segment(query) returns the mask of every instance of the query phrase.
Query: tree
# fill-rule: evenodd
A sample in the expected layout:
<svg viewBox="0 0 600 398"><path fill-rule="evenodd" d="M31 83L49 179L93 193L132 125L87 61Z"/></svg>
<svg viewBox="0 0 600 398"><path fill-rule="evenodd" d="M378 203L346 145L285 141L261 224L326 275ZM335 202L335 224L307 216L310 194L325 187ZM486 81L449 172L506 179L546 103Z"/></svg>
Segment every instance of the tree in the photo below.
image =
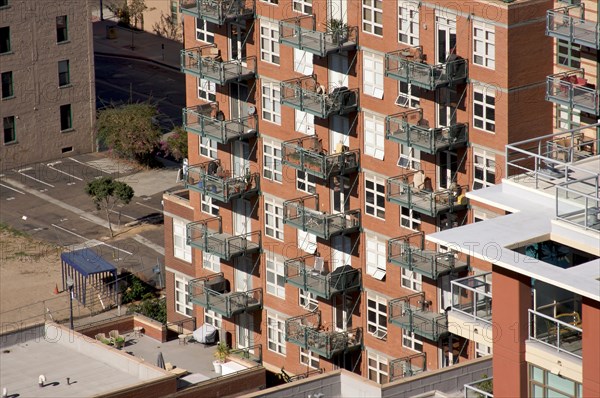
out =
<svg viewBox="0 0 600 398"><path fill-rule="evenodd" d="M101 177L103 178L96 179L88 183L85 188L85 192L90 196L91 196L98 210L104 207L111 236L111 239L114 235L110 219L110 212L118 203L129 204L134 195L134 191L132 187L125 183L115 180L110 177Z"/></svg>
<svg viewBox="0 0 600 398"><path fill-rule="evenodd" d="M188 149L187 132L182 126L177 126L167 137L166 141L161 143L161 149L166 156L172 156L175 160L179 161L188 156Z"/></svg>
<svg viewBox="0 0 600 398"><path fill-rule="evenodd" d="M160 21L155 23L153 27L154 33L161 37L163 37L171 40L182 41L182 36L181 27L177 20L173 19L171 15L166 15L161 12Z"/></svg>
<svg viewBox="0 0 600 398"><path fill-rule="evenodd" d="M98 112L97 126L99 139L112 151L118 156L129 159L134 159L139 162L144 162L148 163L150 155L158 146L161 136L161 131L154 118L158 115L157 107L149 103L135 103L118 106L112 104L108 107Z"/></svg>
<svg viewBox="0 0 600 398"><path fill-rule="evenodd" d="M119 18L119 23L128 27L133 27L137 28L138 22L143 22L143 15L145 11L152 11L156 8L151 8L147 7L144 0L114 0L107 3L107 7L113 14ZM133 19L133 25L131 22Z"/></svg>

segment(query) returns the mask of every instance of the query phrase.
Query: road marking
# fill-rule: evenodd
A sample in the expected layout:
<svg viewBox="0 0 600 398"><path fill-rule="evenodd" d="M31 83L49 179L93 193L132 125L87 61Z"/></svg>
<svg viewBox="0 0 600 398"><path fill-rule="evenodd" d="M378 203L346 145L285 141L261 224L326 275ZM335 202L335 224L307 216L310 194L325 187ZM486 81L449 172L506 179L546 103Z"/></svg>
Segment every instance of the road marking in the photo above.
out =
<svg viewBox="0 0 600 398"><path fill-rule="evenodd" d="M18 190L9 186L5 185L1 183L0 182L0 186L2 186L6 188L16 192L20 194L25 195L25 193Z"/></svg>
<svg viewBox="0 0 600 398"><path fill-rule="evenodd" d="M59 226L55 224L50 225L54 227L76 236L85 241L89 241L91 240L87 238L74 232L67 229ZM101 242L100 244L111 248L129 255L133 255L134 254L130 252L112 245L108 244L104 242Z"/></svg>
<svg viewBox="0 0 600 398"><path fill-rule="evenodd" d="M51 187L54 188L55 186L51 184L45 182L29 175L21 172L23 171L27 171L32 169L30 166L29 168L21 169L17 171L20 174L24 176L34 180L38 182Z"/></svg>
<svg viewBox="0 0 600 398"><path fill-rule="evenodd" d="M123 213L120 213L120 215L133 220L137 220L137 218L133 217ZM114 213L119 214L119 212L114 210L110 210L110 212Z"/></svg>
<svg viewBox="0 0 600 398"><path fill-rule="evenodd" d="M46 166L53 170L66 175L75 179L80 180L78 181L83 181L83 179L58 169L53 167L53 165L58 164L63 162L54 162L52 163L46 164Z"/></svg>
<svg viewBox="0 0 600 398"><path fill-rule="evenodd" d="M109 173L100 168L97 167L78 160L71 157L67 158L69 159L84 166L89 167L100 171L103 173L111 175L110 174L112 173ZM94 177L97 178L101 178L99 175L98 177Z"/></svg>
<svg viewBox="0 0 600 398"><path fill-rule="evenodd" d="M160 212L158 213L163 213L163 210L160 210L144 204L139 202L137 202L135 203L141 206L146 207L155 211Z"/></svg>

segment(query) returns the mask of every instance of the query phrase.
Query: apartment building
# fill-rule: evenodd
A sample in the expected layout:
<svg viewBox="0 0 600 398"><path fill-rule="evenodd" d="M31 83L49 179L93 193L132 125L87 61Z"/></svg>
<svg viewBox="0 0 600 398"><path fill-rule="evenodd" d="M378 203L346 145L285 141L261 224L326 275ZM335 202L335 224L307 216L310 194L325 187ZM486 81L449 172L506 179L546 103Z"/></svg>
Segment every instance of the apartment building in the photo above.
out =
<svg viewBox="0 0 600 398"><path fill-rule="evenodd" d="M3 130L0 152L0 169L14 168L20 165L94 151L96 147L94 129L96 114L94 80L93 41L89 2L85 0L73 0L57 2L40 2L20 0L1 0L0 5L0 70L1 78L0 113Z"/></svg>
<svg viewBox="0 0 600 398"><path fill-rule="evenodd" d="M547 11L555 7L549 0L487 1L312 1L308 0L230 1L190 0L181 3L185 29L181 68L187 76L187 107L182 111L189 138L189 166L185 166L185 190L164 195L168 314L170 321L192 316L221 328L223 338L236 348L262 344L265 368L293 373L344 368L381 384L425 371L442 368L492 353L492 340L474 340L452 330L448 322L454 280L493 270L491 265L457 247L428 240L425 236L495 216L492 205L467 199L470 191L500 183L504 173L505 145L549 133L553 128L553 104L545 100L547 77L553 74L554 40L545 35Z"/></svg>

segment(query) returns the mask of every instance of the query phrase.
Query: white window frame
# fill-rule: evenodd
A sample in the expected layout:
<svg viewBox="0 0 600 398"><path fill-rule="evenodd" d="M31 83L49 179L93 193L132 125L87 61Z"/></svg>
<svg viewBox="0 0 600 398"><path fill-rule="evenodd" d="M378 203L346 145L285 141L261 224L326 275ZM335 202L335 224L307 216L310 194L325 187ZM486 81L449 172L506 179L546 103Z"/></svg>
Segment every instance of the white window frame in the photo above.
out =
<svg viewBox="0 0 600 398"><path fill-rule="evenodd" d="M385 181L383 178L373 175L365 174L365 214L381 220L385 220L385 204L386 200L385 195ZM373 199L373 203L369 203L368 199L371 195ZM383 199L383 207L377 203ZM368 186L373 183L373 188Z"/></svg>
<svg viewBox="0 0 600 398"><path fill-rule="evenodd" d="M298 191L305 192L311 194L316 194L316 178L314 175L298 170L296 172L296 188Z"/></svg>
<svg viewBox="0 0 600 398"><path fill-rule="evenodd" d="M269 140L263 140L263 178L269 180L282 184L282 167L281 154L282 156L281 144L277 142Z"/></svg>
<svg viewBox="0 0 600 398"><path fill-rule="evenodd" d="M484 343L475 342L475 358L480 358L485 356L492 355L493 351L493 347L490 345L482 344Z"/></svg>
<svg viewBox="0 0 600 398"><path fill-rule="evenodd" d="M261 20L260 23L260 46L261 60L268 63L279 65L280 61L279 29L278 23Z"/></svg>
<svg viewBox="0 0 600 398"><path fill-rule="evenodd" d="M495 27L492 25L478 21L473 22L473 64L494 70L495 68Z"/></svg>
<svg viewBox="0 0 600 398"><path fill-rule="evenodd" d="M222 325L222 315L221 315L217 313L212 310L205 309L204 312L204 323L210 324L211 325L218 329L221 329Z"/></svg>
<svg viewBox="0 0 600 398"><path fill-rule="evenodd" d="M214 36L215 26L210 26L214 24L207 21L205 21L199 18L195 18L196 40L200 42L207 43L214 43ZM203 23L203 27L199 27L199 23ZM203 39L199 37L203 35Z"/></svg>
<svg viewBox="0 0 600 398"><path fill-rule="evenodd" d="M293 54L294 58L293 64L294 66L294 71L306 75L312 75L314 66L313 63L313 54L307 51L294 48Z"/></svg>
<svg viewBox="0 0 600 398"><path fill-rule="evenodd" d="M368 374L367 378L370 380L380 384L384 384L389 382L389 359L382 355L375 353L371 351L368 351Z"/></svg>
<svg viewBox="0 0 600 398"><path fill-rule="evenodd" d="M304 290L300 288L299 291L299 305L303 308L311 312L317 309L318 307L318 301L316 295L310 292Z"/></svg>
<svg viewBox="0 0 600 398"><path fill-rule="evenodd" d="M264 201L265 217L265 235L277 240L284 241L283 207L282 201L278 199L265 197Z"/></svg>
<svg viewBox="0 0 600 398"><path fill-rule="evenodd" d="M210 196L201 194L201 211L204 213L209 214L214 216L218 216L220 208L216 205L214 204L214 200Z"/></svg>
<svg viewBox="0 0 600 398"><path fill-rule="evenodd" d="M382 55L370 52L363 51L363 90L364 94L372 96L379 99L382 99L384 94L384 58Z"/></svg>
<svg viewBox="0 0 600 398"><path fill-rule="evenodd" d="M420 42L419 33L419 7L417 3L409 2L405 0L398 0L398 42L412 46L418 46Z"/></svg>
<svg viewBox="0 0 600 398"><path fill-rule="evenodd" d="M267 312L267 346L268 350L276 353L283 356L286 356L285 327L285 321L280 315L272 313Z"/></svg>
<svg viewBox="0 0 600 398"><path fill-rule="evenodd" d="M418 338L414 333L410 332L409 333L406 329L402 329L402 346L405 348L422 353L423 351L423 341Z"/></svg>
<svg viewBox="0 0 600 398"><path fill-rule="evenodd" d="M305 112L295 109L295 131L311 136L315 134L314 119L314 115L307 112Z"/></svg>
<svg viewBox="0 0 600 398"><path fill-rule="evenodd" d="M285 299L285 277L284 262L274 254L270 253L270 255L267 255L266 264L266 289L268 294L275 296L279 298Z"/></svg>
<svg viewBox="0 0 600 398"><path fill-rule="evenodd" d="M317 242L316 235L298 229L297 236L298 244L298 248L308 253L315 254L317 247Z"/></svg>
<svg viewBox="0 0 600 398"><path fill-rule="evenodd" d="M387 260L386 254L387 246L387 242L374 235L366 234L365 254L366 270L367 274L381 281L385 277Z"/></svg>
<svg viewBox="0 0 600 398"><path fill-rule="evenodd" d="M191 263L192 259L192 250L191 246L187 244L187 237L186 222L176 218L172 218L173 242L173 255L174 257L189 263Z"/></svg>
<svg viewBox="0 0 600 398"><path fill-rule="evenodd" d="M496 166L495 153L478 148L474 148L473 153L473 189L478 189L492 186L496 184L487 181L489 174L493 175L495 181L496 171ZM481 178L476 176L479 169L482 174ZM482 186L476 186L480 184Z"/></svg>
<svg viewBox="0 0 600 398"><path fill-rule="evenodd" d="M366 311L367 315L367 329L368 333L381 340L387 340L387 315L388 299L370 291L367 291L367 301L366 305L367 307ZM375 322L370 319L371 313L375 315ZM374 303L374 307L370 304ZM380 309L382 305L384 308ZM385 322L385 325L381 324Z"/></svg>
<svg viewBox="0 0 600 398"><path fill-rule="evenodd" d="M307 366L312 369L319 369L319 365L320 357L318 354L314 354L312 351L305 349L301 347L300 350L300 364L303 365Z"/></svg>
<svg viewBox="0 0 600 398"><path fill-rule="evenodd" d="M473 126L477 129L491 133L495 133L495 92L492 87L474 86L473 91ZM494 116L488 118L487 114L489 110L493 111ZM480 99L476 98L479 94L483 97ZM478 107L481 111L481 114L478 114ZM488 101L494 102L491 105Z"/></svg>
<svg viewBox="0 0 600 398"><path fill-rule="evenodd" d="M204 137L200 137L199 141L199 154L204 157L212 159L218 159L217 141Z"/></svg>
<svg viewBox="0 0 600 398"><path fill-rule="evenodd" d="M415 109L420 108L420 102L421 90L418 86L414 86L410 83L398 82L398 96L394 104L404 108Z"/></svg>
<svg viewBox="0 0 600 398"><path fill-rule="evenodd" d="M379 160L383 160L385 151L385 118L381 116L365 111L363 114L364 138L364 151L365 155L371 156Z"/></svg>
<svg viewBox="0 0 600 398"><path fill-rule="evenodd" d="M197 78L198 98L207 101L212 102L216 101L216 84L205 79Z"/></svg>
<svg viewBox="0 0 600 398"><path fill-rule="evenodd" d="M406 289L418 292L422 291L422 275L414 271L409 270L405 268L401 268L401 286Z"/></svg>
<svg viewBox="0 0 600 398"><path fill-rule="evenodd" d="M202 262L203 268L211 271L215 273L217 273L221 272L220 262L220 258L218 256L204 252L203 251L203 255Z"/></svg>
<svg viewBox="0 0 600 398"><path fill-rule="evenodd" d="M262 109L261 116L263 120L279 125L281 125L281 114L280 91L280 86L278 82L269 81L263 80L261 83L261 87Z"/></svg>
<svg viewBox="0 0 600 398"><path fill-rule="evenodd" d="M375 0L362 0L362 28L363 32L374 35L374 36L383 37L383 9L375 7ZM381 22L375 22L378 18ZM381 1L382 6L384 1ZM376 16L379 15L379 18Z"/></svg>
<svg viewBox="0 0 600 398"><path fill-rule="evenodd" d="M261 2L273 5L277 5L279 4L279 0L260 0Z"/></svg>
<svg viewBox="0 0 600 398"><path fill-rule="evenodd" d="M304 14L311 15L313 12L313 0L293 0L293 10L296 12Z"/></svg>
<svg viewBox="0 0 600 398"><path fill-rule="evenodd" d="M401 206L400 217L400 226L415 231L420 231L421 226L421 222L422 222L420 213L412 209Z"/></svg>
<svg viewBox="0 0 600 398"><path fill-rule="evenodd" d="M397 164L399 167L412 170L421 170L421 151L412 147L406 146L408 145L399 144L399 151L400 155Z"/></svg>
<svg viewBox="0 0 600 398"><path fill-rule="evenodd" d="M188 286L189 282L189 278L182 277L176 274L174 284L175 292L174 296L175 298L175 311L180 314L185 316L192 317L193 315L193 304L189 301Z"/></svg>

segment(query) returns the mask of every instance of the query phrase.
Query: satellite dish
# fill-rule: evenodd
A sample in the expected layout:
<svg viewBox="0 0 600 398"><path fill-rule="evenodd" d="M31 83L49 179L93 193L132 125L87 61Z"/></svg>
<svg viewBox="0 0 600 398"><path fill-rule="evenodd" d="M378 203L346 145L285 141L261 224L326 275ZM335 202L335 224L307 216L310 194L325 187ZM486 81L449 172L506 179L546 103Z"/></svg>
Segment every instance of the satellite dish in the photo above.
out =
<svg viewBox="0 0 600 398"><path fill-rule="evenodd" d="M249 107L248 105L248 109L247 112L249 116L254 115L256 111L256 110L255 106L251 105Z"/></svg>

